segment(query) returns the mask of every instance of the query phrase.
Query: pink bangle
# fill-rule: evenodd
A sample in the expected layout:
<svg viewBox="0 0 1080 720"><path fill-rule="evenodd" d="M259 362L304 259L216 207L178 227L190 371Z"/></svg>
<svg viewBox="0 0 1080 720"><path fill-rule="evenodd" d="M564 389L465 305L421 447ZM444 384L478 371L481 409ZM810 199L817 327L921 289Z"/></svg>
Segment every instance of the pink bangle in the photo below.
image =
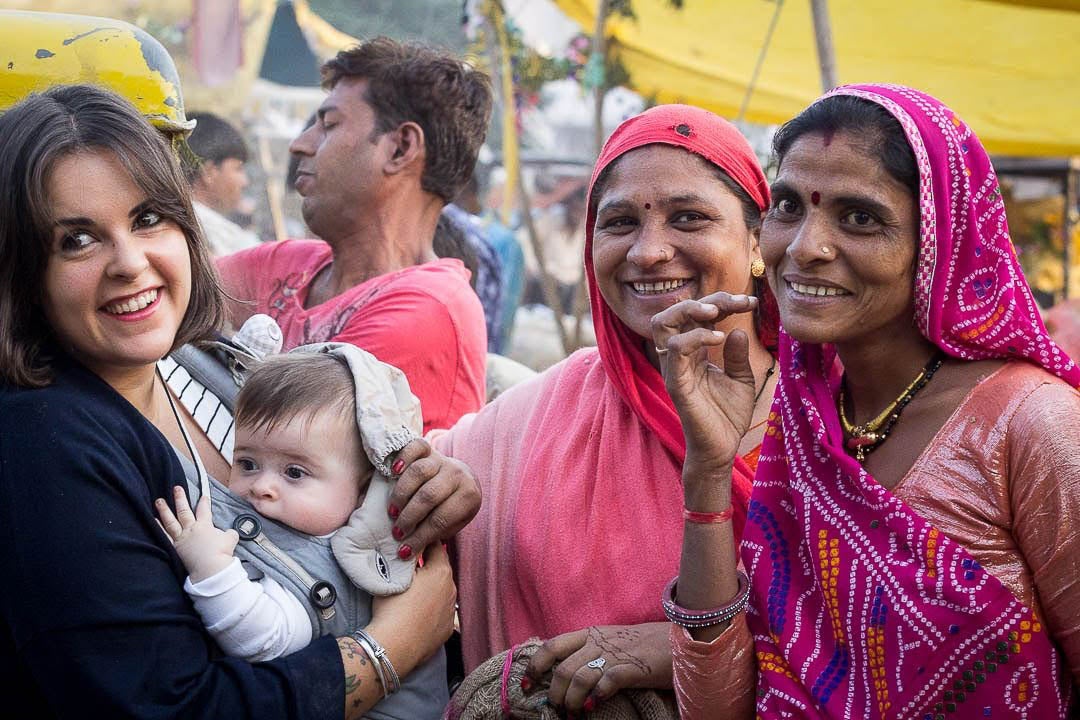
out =
<svg viewBox="0 0 1080 720"><path fill-rule="evenodd" d="M732 519L734 509L731 505L727 510L717 513L697 512L684 508L683 513L683 517L686 522L697 524L717 524L726 522Z"/></svg>
<svg viewBox="0 0 1080 720"><path fill-rule="evenodd" d="M730 603L721 607L705 610L692 610L681 607L676 602L677 576L670 581L664 590L662 598L662 606L667 619L672 623L688 628L703 628L721 624L729 621L746 608L749 599L750 587L747 575L743 571L738 571L738 589L736 595Z"/></svg>

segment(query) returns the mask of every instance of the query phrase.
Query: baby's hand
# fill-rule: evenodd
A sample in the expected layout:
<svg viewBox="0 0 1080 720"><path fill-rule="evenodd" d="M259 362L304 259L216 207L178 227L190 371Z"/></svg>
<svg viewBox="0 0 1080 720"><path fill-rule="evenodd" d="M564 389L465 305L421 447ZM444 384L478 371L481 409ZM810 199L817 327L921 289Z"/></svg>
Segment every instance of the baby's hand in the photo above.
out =
<svg viewBox="0 0 1080 720"><path fill-rule="evenodd" d="M234 551L239 539L237 532L232 529L221 531L213 525L209 499L207 495L201 497L193 513L188 503L185 491L177 485L174 489L174 501L178 513L174 516L165 501L159 498L155 502L161 525L170 539L188 572L193 584L219 573L232 562Z"/></svg>

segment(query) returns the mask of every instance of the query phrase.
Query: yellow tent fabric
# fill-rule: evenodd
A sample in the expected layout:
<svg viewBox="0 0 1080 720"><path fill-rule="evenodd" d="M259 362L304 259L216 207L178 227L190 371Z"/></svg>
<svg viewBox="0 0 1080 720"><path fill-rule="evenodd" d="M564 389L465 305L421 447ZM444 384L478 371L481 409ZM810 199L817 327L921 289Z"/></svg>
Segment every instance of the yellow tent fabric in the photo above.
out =
<svg viewBox="0 0 1080 720"><path fill-rule="evenodd" d="M1018 5L1024 5L1032 7L1038 7L1050 9L1080 11L1080 0L991 0L989 1Z"/></svg>
<svg viewBox="0 0 1080 720"><path fill-rule="evenodd" d="M1011 155L1058 156L1080 154L1080 14L1080 3L1068 0L1015 0L1011 2L972 0L832 0L828 2L839 82L889 82L909 85L931 93L945 102L974 128L990 152ZM776 0L684 0L682 9L673 8L669 0L632 0L635 19L611 17L606 27L613 49L629 73L631 88L658 102L686 102L704 107L730 118L737 115L776 6ZM778 22L745 118L756 123L779 123L791 118L820 94L820 79L809 0L784 0ZM555 0L558 6L591 35L597 0Z"/></svg>

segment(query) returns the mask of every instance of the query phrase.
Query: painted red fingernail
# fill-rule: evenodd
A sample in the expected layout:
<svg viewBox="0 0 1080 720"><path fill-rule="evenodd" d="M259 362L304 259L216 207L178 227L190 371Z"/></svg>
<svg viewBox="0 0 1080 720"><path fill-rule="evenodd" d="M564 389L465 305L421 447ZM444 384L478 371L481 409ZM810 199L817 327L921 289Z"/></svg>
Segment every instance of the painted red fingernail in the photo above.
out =
<svg viewBox="0 0 1080 720"><path fill-rule="evenodd" d="M403 560L407 560L411 557L413 552L411 547L408 545L402 545L398 551L398 557Z"/></svg>
<svg viewBox="0 0 1080 720"><path fill-rule="evenodd" d="M424 559L423 555L418 555L417 558L417 567L422 568L424 567Z"/></svg>
<svg viewBox="0 0 1080 720"><path fill-rule="evenodd" d="M405 466L404 460L399 458L399 459L395 461L391 467L391 471L395 474L401 474Z"/></svg>
<svg viewBox="0 0 1080 720"><path fill-rule="evenodd" d="M389 516L393 519L397 519L401 511L394 505L392 504L388 506L388 512Z"/></svg>
<svg viewBox="0 0 1080 720"><path fill-rule="evenodd" d="M392 535L395 540L400 541L403 539L404 535L403 531L399 527L395 526L392 529Z"/></svg>
<svg viewBox="0 0 1080 720"><path fill-rule="evenodd" d="M585 700L583 704L583 709L587 712L591 712L594 710L596 703L594 697L590 695Z"/></svg>
<svg viewBox="0 0 1080 720"><path fill-rule="evenodd" d="M532 680L527 676L523 676L520 682L521 689L527 691L531 689L533 685Z"/></svg>

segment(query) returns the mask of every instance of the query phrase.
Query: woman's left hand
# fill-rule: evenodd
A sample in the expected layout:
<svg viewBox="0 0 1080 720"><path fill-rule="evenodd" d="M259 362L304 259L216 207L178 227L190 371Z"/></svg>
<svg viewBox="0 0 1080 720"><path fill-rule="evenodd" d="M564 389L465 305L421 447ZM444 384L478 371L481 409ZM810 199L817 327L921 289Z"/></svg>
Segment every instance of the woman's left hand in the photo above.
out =
<svg viewBox="0 0 1080 720"><path fill-rule="evenodd" d="M399 542L399 555L405 558L421 552L431 543L449 540L478 513L481 502L480 487L469 467L460 461L442 455L423 439L414 439L398 453L391 467L397 478L389 499L389 515L395 519L394 536Z"/></svg>
<svg viewBox="0 0 1080 720"><path fill-rule="evenodd" d="M626 626L595 626L557 636L546 641L531 658L525 676L535 683L549 670L553 670L548 696L550 702L569 711L591 711L603 701L624 688L672 689L672 652L670 642L670 625L667 621Z"/></svg>

